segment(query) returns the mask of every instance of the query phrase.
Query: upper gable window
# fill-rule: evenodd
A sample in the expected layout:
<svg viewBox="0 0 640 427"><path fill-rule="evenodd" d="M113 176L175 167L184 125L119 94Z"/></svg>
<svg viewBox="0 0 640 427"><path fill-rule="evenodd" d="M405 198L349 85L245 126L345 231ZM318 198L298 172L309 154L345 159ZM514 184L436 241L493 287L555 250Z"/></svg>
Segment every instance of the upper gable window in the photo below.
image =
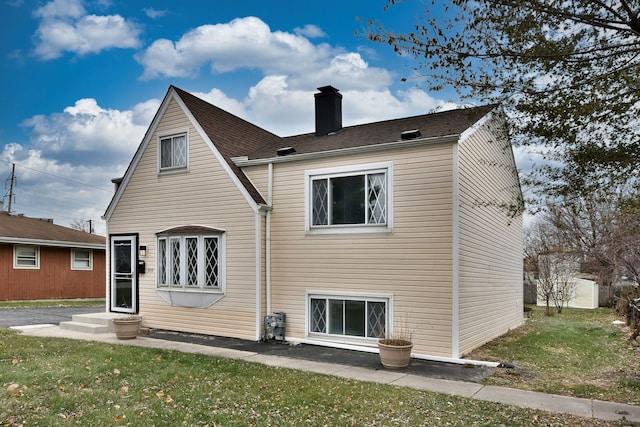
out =
<svg viewBox="0 0 640 427"><path fill-rule="evenodd" d="M29 246L15 245L14 248L14 268L35 269L39 269L39 248L36 246Z"/></svg>
<svg viewBox="0 0 640 427"><path fill-rule="evenodd" d="M365 165L317 170L306 172L305 177L307 193L306 228L308 232L316 233L339 232L358 232L391 231L392 219L392 163L387 163Z"/></svg>
<svg viewBox="0 0 640 427"><path fill-rule="evenodd" d="M160 171L183 169L187 169L188 149L188 136L187 132L172 134L159 137L159 167Z"/></svg>

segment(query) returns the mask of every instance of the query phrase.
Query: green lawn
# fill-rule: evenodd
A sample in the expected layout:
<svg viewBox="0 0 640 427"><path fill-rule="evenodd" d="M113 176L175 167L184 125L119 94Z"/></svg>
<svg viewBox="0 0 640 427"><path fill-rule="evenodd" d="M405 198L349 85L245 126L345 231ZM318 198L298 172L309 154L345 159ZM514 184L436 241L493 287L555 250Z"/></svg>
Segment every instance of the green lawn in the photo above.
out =
<svg viewBox="0 0 640 427"><path fill-rule="evenodd" d="M53 425L177 425L196 426L237 425L384 426L391 425L528 426L532 425L559 426L627 425L530 410L447 395L350 380L233 360L177 352L72 340L23 336L10 329L0 328L0 426ZM499 370L485 383L497 385L640 405L640 354L626 343L624 332L610 323L616 319L610 310L564 310L560 316L544 317L542 309L536 309L532 318L523 326L473 352L469 358L512 362L516 368ZM25 306L39 306L52 302L29 302ZM90 301L77 301L69 304L97 304ZM68 305L57 300L54 305Z"/></svg>
<svg viewBox="0 0 640 427"><path fill-rule="evenodd" d="M467 357L477 359L512 362L517 368L500 370L484 382L488 384L559 394L640 405L640 352L630 346L622 329L611 324L617 318L611 309L584 310L580 309L564 309L562 313L548 317L544 315L544 308L536 307L531 318L521 327L471 353Z"/></svg>
<svg viewBox="0 0 640 427"><path fill-rule="evenodd" d="M12 330L0 328L0 426L55 426L59 425L108 426L130 425L135 426L301 426L379 426L402 425L462 426L566 426L626 425L525 409L441 394L351 380L234 360L162 350L63 339L22 336Z"/></svg>

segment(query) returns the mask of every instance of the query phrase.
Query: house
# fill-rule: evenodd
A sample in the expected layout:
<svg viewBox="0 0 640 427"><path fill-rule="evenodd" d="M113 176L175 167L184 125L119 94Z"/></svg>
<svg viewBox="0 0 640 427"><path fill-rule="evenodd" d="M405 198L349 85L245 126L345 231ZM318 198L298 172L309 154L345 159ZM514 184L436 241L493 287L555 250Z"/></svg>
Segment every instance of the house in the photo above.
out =
<svg viewBox="0 0 640 427"><path fill-rule="evenodd" d="M66 299L71 298L105 298L104 280L106 275L105 260L105 237L84 232L57 225L48 219L31 218L20 215L12 215L5 211L0 211L0 300Z"/></svg>
<svg viewBox="0 0 640 427"><path fill-rule="evenodd" d="M522 252L522 216L506 214L504 208L521 202L521 193L503 116L496 106L469 108L347 127L342 127L342 93L329 85L316 92L316 132L283 138L253 125L172 85L123 177L114 181L117 189L103 217L107 220L110 272L107 296L109 312L141 312L146 327L257 340L265 338L265 318L282 320L287 341L372 350L379 336L411 332L416 357L456 358L523 323Z"/></svg>

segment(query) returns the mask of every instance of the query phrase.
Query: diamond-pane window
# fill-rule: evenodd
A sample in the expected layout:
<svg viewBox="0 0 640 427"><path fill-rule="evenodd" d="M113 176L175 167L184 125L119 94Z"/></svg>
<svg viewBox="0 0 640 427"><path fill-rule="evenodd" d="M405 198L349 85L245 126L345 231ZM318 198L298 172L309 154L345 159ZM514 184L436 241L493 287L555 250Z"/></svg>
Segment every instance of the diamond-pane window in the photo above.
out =
<svg viewBox="0 0 640 427"><path fill-rule="evenodd" d="M198 238L186 238L186 245L187 255L186 264L187 268L186 277L187 281L186 286L198 286Z"/></svg>
<svg viewBox="0 0 640 427"><path fill-rule="evenodd" d="M389 220L387 169L381 168L370 172L338 173L334 176L319 175L315 177L310 176L310 227L336 226L387 225Z"/></svg>
<svg viewBox="0 0 640 427"><path fill-rule="evenodd" d="M187 138L185 134L163 138L160 141L160 169L183 168L187 166Z"/></svg>
<svg viewBox="0 0 640 427"><path fill-rule="evenodd" d="M387 319L387 304L386 300L348 299L315 296L310 298L309 311L309 333L368 338L378 338L385 335Z"/></svg>
<svg viewBox="0 0 640 427"><path fill-rule="evenodd" d="M171 253L171 257L172 261L171 266L171 276L170 285L180 285L180 239L170 239Z"/></svg>
<svg viewBox="0 0 640 427"><path fill-rule="evenodd" d="M383 302L367 302L367 336L373 338L385 337L386 311L386 304Z"/></svg>
<svg viewBox="0 0 640 427"><path fill-rule="evenodd" d="M386 180L384 172L377 174L371 174L367 176L368 180L368 195L369 219L368 223L373 224L386 224Z"/></svg>
<svg viewBox="0 0 640 427"><path fill-rule="evenodd" d="M205 260L205 278L204 287L218 287L218 238L205 238L204 241L205 251L204 256Z"/></svg>
<svg viewBox="0 0 640 427"><path fill-rule="evenodd" d="M311 320L310 331L313 332L326 333L326 299L311 299Z"/></svg>
<svg viewBox="0 0 640 427"><path fill-rule="evenodd" d="M188 288L192 291L196 288L213 292L219 292L223 287L223 273L221 269L224 264L221 258L224 254L223 245L223 235L217 236L204 235L176 236L158 237L158 274L157 278L159 287L166 286Z"/></svg>
<svg viewBox="0 0 640 427"><path fill-rule="evenodd" d="M159 285L167 285L167 279L166 275L167 269L167 259L166 246L167 244L166 239L160 239L158 243L158 279Z"/></svg>
<svg viewBox="0 0 640 427"><path fill-rule="evenodd" d="M328 225L328 181L325 179L321 180L313 180L313 210L312 215L313 221L313 225Z"/></svg>

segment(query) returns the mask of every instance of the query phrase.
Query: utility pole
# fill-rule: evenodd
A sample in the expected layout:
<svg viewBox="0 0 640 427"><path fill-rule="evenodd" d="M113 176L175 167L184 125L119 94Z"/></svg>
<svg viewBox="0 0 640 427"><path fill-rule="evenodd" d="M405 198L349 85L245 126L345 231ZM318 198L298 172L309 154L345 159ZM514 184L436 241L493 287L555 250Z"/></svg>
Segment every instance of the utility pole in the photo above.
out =
<svg viewBox="0 0 640 427"><path fill-rule="evenodd" d="M92 234L93 234L93 225L92 227L93 220L91 219L88 220L89 228L89 233Z"/></svg>
<svg viewBox="0 0 640 427"><path fill-rule="evenodd" d="M14 190L14 183L16 182L15 171L15 163L12 163L12 167L11 176L5 180L5 189L6 187L6 181L10 181L9 189L8 193L3 197L7 198L8 196L8 206L7 211L10 215L12 212L12 203L15 199Z"/></svg>

